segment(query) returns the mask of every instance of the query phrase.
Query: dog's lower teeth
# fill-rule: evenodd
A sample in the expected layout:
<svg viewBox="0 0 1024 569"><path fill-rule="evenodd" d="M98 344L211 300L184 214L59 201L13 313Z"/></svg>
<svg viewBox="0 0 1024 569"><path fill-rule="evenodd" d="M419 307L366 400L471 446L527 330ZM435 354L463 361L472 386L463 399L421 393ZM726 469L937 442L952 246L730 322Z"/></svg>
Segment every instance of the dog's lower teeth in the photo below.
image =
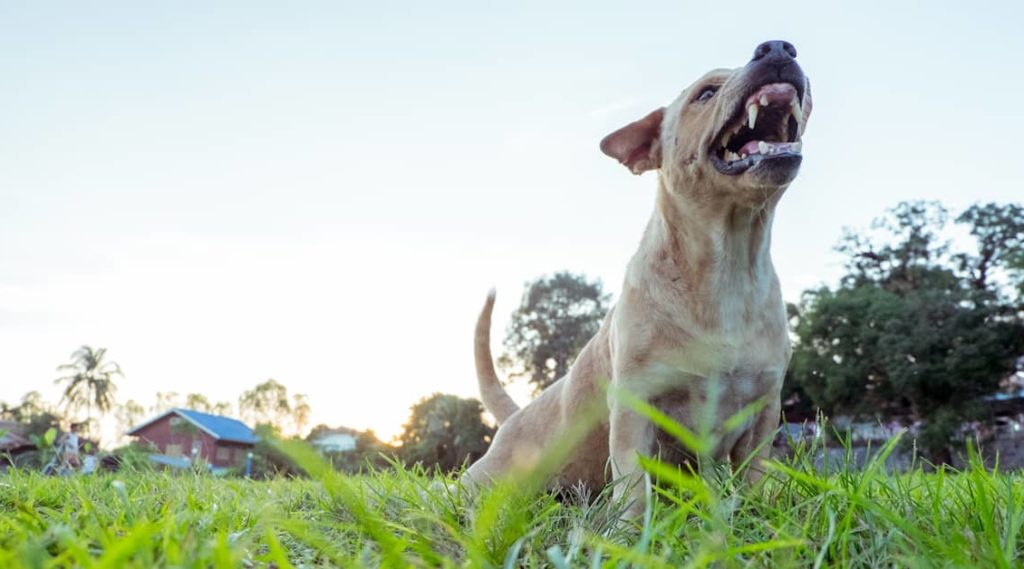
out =
<svg viewBox="0 0 1024 569"><path fill-rule="evenodd" d="M760 153L763 154L768 154L769 150L769 146L766 142L762 141L758 141L758 148Z"/></svg>

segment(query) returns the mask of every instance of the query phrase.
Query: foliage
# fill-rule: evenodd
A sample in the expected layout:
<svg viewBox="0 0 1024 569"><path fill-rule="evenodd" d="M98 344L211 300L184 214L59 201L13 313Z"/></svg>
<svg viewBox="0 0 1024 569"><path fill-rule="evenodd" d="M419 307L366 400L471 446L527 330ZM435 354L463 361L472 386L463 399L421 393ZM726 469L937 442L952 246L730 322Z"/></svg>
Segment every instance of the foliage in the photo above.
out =
<svg viewBox="0 0 1024 569"><path fill-rule="evenodd" d="M180 395L176 392L162 392L158 391L156 394L154 403L149 409L151 414L158 415L170 410L181 406L180 401Z"/></svg>
<svg viewBox="0 0 1024 569"><path fill-rule="evenodd" d="M119 472L123 474L138 472L144 472L153 470L153 462L149 459L149 455L153 453L152 447L147 443L142 443L138 441L133 441L128 444L115 448L105 455L104 462L112 465Z"/></svg>
<svg viewBox="0 0 1024 569"><path fill-rule="evenodd" d="M483 406L478 400L460 398L454 395L436 393L421 400L412 407L410 417L399 437L400 444L399 455L408 464L420 464L427 468L437 468L449 472L474 461L485 453L495 432L495 428L487 425L482 421Z"/></svg>
<svg viewBox="0 0 1024 569"><path fill-rule="evenodd" d="M789 378L797 385L786 389L804 391L825 412L865 417L896 418L921 425L919 441L935 460L949 461L948 446L964 421L986 418L981 398L997 391L1001 382L1014 372L1024 344L1024 323L1014 308L1004 302L996 273L1005 272L1013 234L1019 247L1021 228L1010 230L1018 206L974 206L958 218L977 239L977 252L949 255L949 246L938 237L948 214L936 203L903 203L874 225L888 234L889 240L882 243L850 232L838 248L848 256L847 274L836 290L825 287L804 294L794 330L797 337Z"/></svg>
<svg viewBox="0 0 1024 569"><path fill-rule="evenodd" d="M54 381L58 384L66 384L61 400L69 410L79 410L85 406L87 421L91 421L93 406L102 413L108 412L115 403L116 386L113 380L113 376L123 376L122 370L116 362L106 361L106 348L94 349L86 344L71 354L71 362L58 366L57 370L68 373Z"/></svg>
<svg viewBox="0 0 1024 569"><path fill-rule="evenodd" d="M1008 282L1016 281L1017 291L1024 296L1024 206L1017 204L1002 205L993 203L977 204L967 209L957 218L957 222L970 226L970 234L977 240L978 249L976 255L957 255L956 259L972 287L978 290L986 290L993 287L993 271L997 280L1001 272Z"/></svg>
<svg viewBox="0 0 1024 569"><path fill-rule="evenodd" d="M886 472L883 453L860 471L842 463L829 472L814 468L814 448L798 448L794 458L769 463L763 483L741 484L738 473L714 469L702 477L652 462L647 466L661 481L647 492L650 514L632 523L615 523L622 506L609 499L609 491L595 496L568 493L563 498L504 485L479 492L464 491L452 477L440 480L454 488L448 492L417 468L341 476L309 452L282 446L312 477L258 482L232 478L136 472L58 479L15 470L0 483L0 566L12 569L54 566L97 567L543 567L606 567L1018 567L1024 553L1024 477L985 470L976 459L963 472L914 470L898 476Z"/></svg>
<svg viewBox="0 0 1024 569"><path fill-rule="evenodd" d="M271 425L276 431L297 434L302 432L307 424L310 412L307 395L297 394L290 400L288 390L285 386L274 379L269 379L242 393L238 401L238 409L242 419L254 425Z"/></svg>
<svg viewBox="0 0 1024 569"><path fill-rule="evenodd" d="M609 306L610 296L604 293L600 281L590 281L584 276L565 271L527 283L520 306L513 312L504 343L506 351L497 363L513 377L525 377L539 392L565 374L583 347L598 331Z"/></svg>
<svg viewBox="0 0 1024 569"><path fill-rule="evenodd" d="M200 393L190 393L186 395L184 407L193 410L205 413L211 413L213 409L213 405L206 396Z"/></svg>
<svg viewBox="0 0 1024 569"><path fill-rule="evenodd" d="M308 396L304 394L294 394L292 402L291 420L294 433L298 434L303 432L308 424L311 411Z"/></svg>
<svg viewBox="0 0 1024 569"><path fill-rule="evenodd" d="M280 434L271 424L261 423L256 426L255 433L259 440L252 449L253 457L251 476L256 479L271 479L277 477L292 477L301 475L302 471L298 468L293 460L275 446L275 441L279 439Z"/></svg>
<svg viewBox="0 0 1024 569"><path fill-rule="evenodd" d="M334 428L321 424L313 428L305 439L309 443L323 436L340 433L350 434L355 440L355 449L343 451L323 451L324 457L339 471L350 473L361 473L372 468L383 468L388 466L395 460L396 450L385 442L379 440L373 430L360 431L341 427Z"/></svg>
<svg viewBox="0 0 1024 569"><path fill-rule="evenodd" d="M27 436L42 436L50 429L59 430L64 419L59 411L46 403L38 391L30 391L24 395L19 405L13 406L0 402L0 419L15 421L23 425L22 432Z"/></svg>
<svg viewBox="0 0 1024 569"><path fill-rule="evenodd" d="M118 433L122 435L135 426L140 424L146 416L146 410L142 405L133 400L129 400L122 405L118 405L115 411L115 416L118 428Z"/></svg>

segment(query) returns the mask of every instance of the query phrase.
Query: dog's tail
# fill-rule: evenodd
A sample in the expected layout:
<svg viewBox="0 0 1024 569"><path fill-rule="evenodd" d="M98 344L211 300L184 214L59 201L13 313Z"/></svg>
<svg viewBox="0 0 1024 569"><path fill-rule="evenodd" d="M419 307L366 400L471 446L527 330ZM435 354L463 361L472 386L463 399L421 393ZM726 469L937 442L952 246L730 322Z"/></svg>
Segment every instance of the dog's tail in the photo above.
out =
<svg viewBox="0 0 1024 569"><path fill-rule="evenodd" d="M514 413L520 409L502 386L495 370L490 345L490 338L491 318L495 301L496 291L491 289L477 321L475 332L475 347L474 351L476 368L480 393L483 404L495 418L499 425L503 423Z"/></svg>

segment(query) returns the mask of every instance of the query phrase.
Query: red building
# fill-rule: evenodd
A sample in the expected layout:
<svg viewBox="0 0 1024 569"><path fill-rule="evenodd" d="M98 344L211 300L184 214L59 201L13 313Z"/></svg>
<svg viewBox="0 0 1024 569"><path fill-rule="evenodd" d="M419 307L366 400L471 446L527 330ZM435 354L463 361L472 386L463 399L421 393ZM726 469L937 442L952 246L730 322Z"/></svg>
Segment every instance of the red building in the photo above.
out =
<svg viewBox="0 0 1024 569"><path fill-rule="evenodd" d="M258 440L252 429L240 421L228 417L179 408L174 408L129 430L126 435L137 437L139 441L152 445L159 454L153 457L155 461L174 466L182 466L201 459L215 468L240 467L244 465L247 453Z"/></svg>

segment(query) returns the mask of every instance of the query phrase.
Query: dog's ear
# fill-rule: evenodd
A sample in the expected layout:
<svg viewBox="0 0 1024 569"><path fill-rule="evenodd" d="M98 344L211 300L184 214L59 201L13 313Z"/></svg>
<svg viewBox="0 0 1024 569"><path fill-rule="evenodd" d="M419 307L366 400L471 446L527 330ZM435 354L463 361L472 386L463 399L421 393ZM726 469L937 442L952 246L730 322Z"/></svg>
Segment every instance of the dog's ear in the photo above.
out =
<svg viewBox="0 0 1024 569"><path fill-rule="evenodd" d="M648 170L659 168L661 164L660 139L660 131L665 109L660 107L643 118L617 130L608 135L601 141L600 146L602 152L617 160L635 174L640 174Z"/></svg>

